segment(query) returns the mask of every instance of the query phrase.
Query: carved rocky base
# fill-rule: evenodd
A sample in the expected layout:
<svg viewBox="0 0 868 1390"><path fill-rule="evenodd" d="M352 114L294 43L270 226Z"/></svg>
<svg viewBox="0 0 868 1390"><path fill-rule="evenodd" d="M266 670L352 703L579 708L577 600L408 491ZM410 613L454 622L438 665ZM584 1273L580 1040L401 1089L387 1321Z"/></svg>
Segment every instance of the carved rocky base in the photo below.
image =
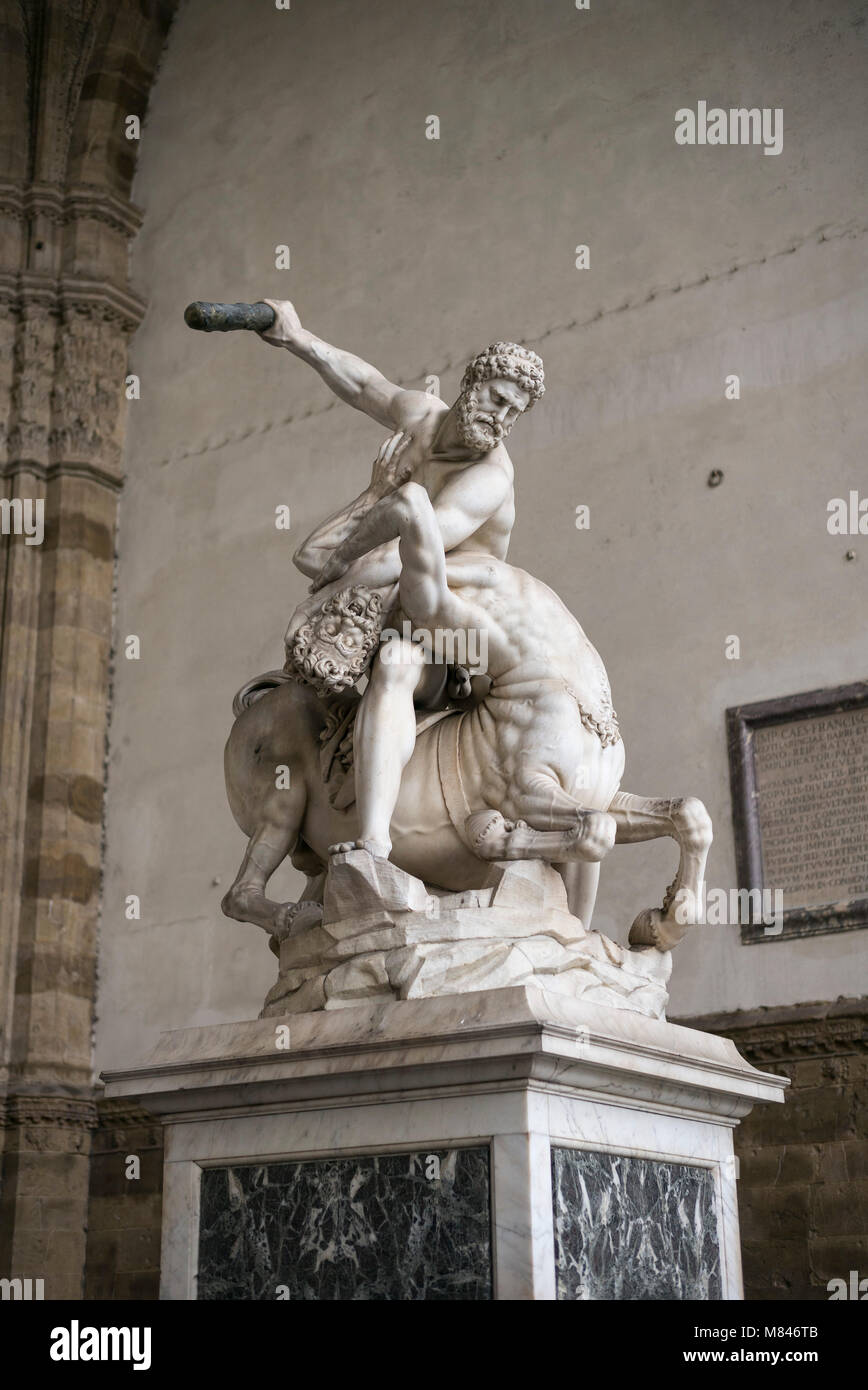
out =
<svg viewBox="0 0 868 1390"><path fill-rule="evenodd" d="M387 861L356 851L331 858L321 922L301 927L279 942L280 977L266 998L262 1018L346 1007L362 1002L413 999L535 983L554 993L663 1019L672 957L653 948L625 948L596 932L590 932L569 912L563 878L541 860L493 864L486 887L458 894L432 895L423 883Z"/></svg>

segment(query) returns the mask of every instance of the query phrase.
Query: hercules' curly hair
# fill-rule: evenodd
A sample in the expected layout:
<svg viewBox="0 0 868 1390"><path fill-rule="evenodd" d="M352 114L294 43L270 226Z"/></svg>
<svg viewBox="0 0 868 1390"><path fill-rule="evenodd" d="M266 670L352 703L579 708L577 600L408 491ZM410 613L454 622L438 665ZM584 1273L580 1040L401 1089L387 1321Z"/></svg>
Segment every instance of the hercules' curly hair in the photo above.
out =
<svg viewBox="0 0 868 1390"><path fill-rule="evenodd" d="M528 409L543 396L545 390L544 381L544 369L542 359L530 349L513 342L498 341L492 344L473 358L468 364L461 382L461 392L469 391L486 381L496 377L512 381L530 394Z"/></svg>
<svg viewBox="0 0 868 1390"><path fill-rule="evenodd" d="M382 599L378 593L359 585L339 592L324 603L321 609L298 629L287 652L286 671L297 679L312 686L320 697L326 698L340 693L357 682L366 670L378 646L384 617ZM354 651L345 653L344 661L336 660L333 650L323 651L317 644L317 631L323 619L332 615L351 617L364 636L363 644Z"/></svg>

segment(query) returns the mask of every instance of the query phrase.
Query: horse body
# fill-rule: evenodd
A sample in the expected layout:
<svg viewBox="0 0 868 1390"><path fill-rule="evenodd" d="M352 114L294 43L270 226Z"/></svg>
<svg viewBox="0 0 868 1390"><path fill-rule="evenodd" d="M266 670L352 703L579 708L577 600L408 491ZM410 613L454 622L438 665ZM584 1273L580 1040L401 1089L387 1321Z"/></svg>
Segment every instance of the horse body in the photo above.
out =
<svg viewBox="0 0 868 1390"><path fill-rule="evenodd" d="M358 824L355 803L343 811L330 804L331 785L323 781L320 763L320 735L326 725L326 708L309 689L291 681L266 691L245 708L235 722L225 749L226 788L233 815L240 827L252 840L265 822L272 828L272 843L286 844L282 857L290 854L306 867L305 848L325 867L330 844L357 838ZM411 761L405 771L393 821L393 861L406 872L453 891L482 884L488 867L469 852L451 821L441 787L437 755L439 724L420 731ZM278 788L278 768L289 768L289 787ZM457 719L457 714L446 714L445 719Z"/></svg>
<svg viewBox="0 0 868 1390"><path fill-rule="evenodd" d="M560 688L537 698L549 706L538 710L526 698L504 699L490 693L468 710L444 712L435 724L422 722L392 819L392 861L403 870L440 889L458 892L484 886L492 858L558 857L550 841L563 838L562 832L540 837L550 846L545 855L531 848L515 854L498 851L495 841L475 845L463 825L502 805L508 814L518 817L528 796L540 797L533 777L578 796L583 806L605 812L619 783L623 765L623 744L605 748L581 723L575 701ZM329 731L329 709L310 688L275 674L250 683L236 698L237 717L225 749L226 787L233 816L250 841L240 871L222 906L227 914L274 931L288 927L300 904L276 904L264 897L268 878L287 855L310 879L305 899L320 895L330 845L358 837L355 802L343 810L334 804L340 784L323 778L322 748ZM594 900L584 893L586 918ZM542 823L555 827L554 813Z"/></svg>
<svg viewBox="0 0 868 1390"><path fill-rule="evenodd" d="M695 798L646 798L619 791L625 753L614 719L589 712L579 669L574 689L564 671L550 678L516 668L495 679L488 693L467 710L442 712L434 723L422 718L391 822L392 860L398 867L431 886L455 893L484 886L493 860L544 858L564 875L572 911L588 925L593 907L600 861L614 844L671 836L680 844L679 868L661 907L641 912L631 927L630 944L669 950L696 920L712 826L704 806ZM296 918L321 902L330 845L358 840L359 829L354 802L333 762L324 778L324 747L334 748L335 714L309 687L274 673L250 683L236 698L237 717L225 750L226 785L233 816L250 839L240 870L222 905L227 915L257 924L278 937L291 931ZM301 902L280 904L266 898L267 881L287 855L309 878Z"/></svg>

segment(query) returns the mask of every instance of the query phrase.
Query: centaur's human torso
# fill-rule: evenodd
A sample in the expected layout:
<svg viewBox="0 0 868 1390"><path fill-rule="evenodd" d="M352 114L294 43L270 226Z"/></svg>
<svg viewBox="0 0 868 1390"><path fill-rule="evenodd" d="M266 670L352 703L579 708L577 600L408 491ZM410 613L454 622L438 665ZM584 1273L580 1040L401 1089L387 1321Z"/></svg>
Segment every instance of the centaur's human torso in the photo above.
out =
<svg viewBox="0 0 868 1390"><path fill-rule="evenodd" d="M624 752L604 663L575 618L548 586L527 573L496 559L469 555L451 558L447 568L462 626L476 625L487 632L490 691L470 710L436 731L439 746L438 763L442 782L445 762L453 767L446 741L455 738L458 777L463 788L477 789L464 797L467 815L485 807L498 808L507 819L520 819L530 791L536 787L535 800L545 800L545 786L556 786L587 810L606 810L620 784L624 766ZM412 837L414 814L403 787L392 828ZM452 797L449 808L454 823L461 808Z"/></svg>
<svg viewBox="0 0 868 1390"><path fill-rule="evenodd" d="M410 479L424 487L432 502L436 504L446 486L469 467L467 456L450 457L438 451L438 433L449 411L445 403L434 396L407 424L411 437L402 459ZM502 473L507 485L502 502L480 520L479 525L467 535L454 542L447 552L447 561L458 560L462 557L490 557L505 562L515 520L514 469L507 450L501 443L484 457L486 463L494 466ZM384 628L403 631L402 622L406 615L400 607L396 583L379 590L385 614ZM421 707L430 707L441 701L445 675L432 670L429 678L418 690L416 703Z"/></svg>

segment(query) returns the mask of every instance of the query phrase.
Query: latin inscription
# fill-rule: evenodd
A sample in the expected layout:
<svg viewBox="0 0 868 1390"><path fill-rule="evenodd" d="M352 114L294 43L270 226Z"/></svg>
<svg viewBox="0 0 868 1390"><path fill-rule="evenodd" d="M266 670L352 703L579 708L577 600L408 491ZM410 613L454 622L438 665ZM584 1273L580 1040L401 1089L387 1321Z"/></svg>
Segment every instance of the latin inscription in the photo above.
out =
<svg viewBox="0 0 868 1390"><path fill-rule="evenodd" d="M815 907L868 896L868 708L864 707L758 727L753 733L758 815L761 834L764 886L783 891L785 908Z"/></svg>

